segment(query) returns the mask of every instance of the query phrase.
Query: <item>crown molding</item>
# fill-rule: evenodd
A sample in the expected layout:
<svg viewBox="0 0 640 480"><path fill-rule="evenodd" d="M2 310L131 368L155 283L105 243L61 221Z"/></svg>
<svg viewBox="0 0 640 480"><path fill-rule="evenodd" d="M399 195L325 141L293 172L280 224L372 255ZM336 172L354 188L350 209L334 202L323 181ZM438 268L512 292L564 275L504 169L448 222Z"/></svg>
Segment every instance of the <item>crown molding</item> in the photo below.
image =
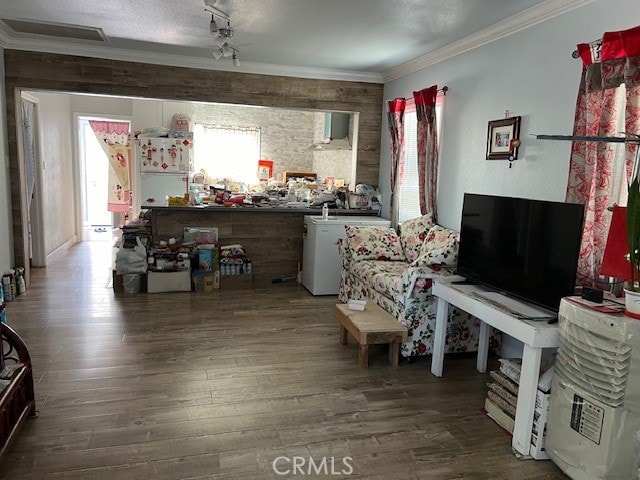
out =
<svg viewBox="0 0 640 480"><path fill-rule="evenodd" d="M512 16L478 32L392 68L382 73L383 83L395 80L474 49L509 36L594 2L597 0L547 0L520 13Z"/></svg>
<svg viewBox="0 0 640 480"><path fill-rule="evenodd" d="M241 67L234 67L231 62L218 61L201 57L123 49L106 46L64 42L50 39L44 40L29 38L13 38L0 29L0 47L6 49L41 52L135 62L181 67L254 74L284 76L302 78L372 83L382 83L382 75L378 73L291 66L248 62L241 61Z"/></svg>

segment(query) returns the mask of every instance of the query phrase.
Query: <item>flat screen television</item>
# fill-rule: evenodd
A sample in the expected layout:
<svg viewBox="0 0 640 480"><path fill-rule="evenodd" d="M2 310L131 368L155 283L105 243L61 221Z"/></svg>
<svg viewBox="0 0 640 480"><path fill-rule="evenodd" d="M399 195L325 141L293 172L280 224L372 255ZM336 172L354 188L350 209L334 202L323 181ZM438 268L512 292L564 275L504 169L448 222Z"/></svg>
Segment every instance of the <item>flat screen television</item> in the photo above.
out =
<svg viewBox="0 0 640 480"><path fill-rule="evenodd" d="M471 282L478 283L557 312L562 297L574 294L577 264L583 225L584 209L583 205L548 201L465 193L464 197L460 233L459 256L456 272Z"/></svg>

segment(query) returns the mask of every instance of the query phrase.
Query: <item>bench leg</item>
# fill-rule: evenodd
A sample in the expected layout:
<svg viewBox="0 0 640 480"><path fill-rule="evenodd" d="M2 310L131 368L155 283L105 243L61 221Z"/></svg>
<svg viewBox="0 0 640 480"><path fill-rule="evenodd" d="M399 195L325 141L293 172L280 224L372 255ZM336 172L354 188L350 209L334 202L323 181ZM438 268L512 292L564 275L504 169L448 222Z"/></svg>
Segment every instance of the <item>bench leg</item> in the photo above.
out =
<svg viewBox="0 0 640 480"><path fill-rule="evenodd" d="M359 353L358 362L359 366L364 368L368 368L368 344L360 344L359 347Z"/></svg>
<svg viewBox="0 0 640 480"><path fill-rule="evenodd" d="M342 345L346 345L347 343L348 335L348 331L341 323L340 328L340 342Z"/></svg>
<svg viewBox="0 0 640 480"><path fill-rule="evenodd" d="M400 344L400 343L396 341L389 344L389 357L390 363L394 366L398 366L399 362Z"/></svg>

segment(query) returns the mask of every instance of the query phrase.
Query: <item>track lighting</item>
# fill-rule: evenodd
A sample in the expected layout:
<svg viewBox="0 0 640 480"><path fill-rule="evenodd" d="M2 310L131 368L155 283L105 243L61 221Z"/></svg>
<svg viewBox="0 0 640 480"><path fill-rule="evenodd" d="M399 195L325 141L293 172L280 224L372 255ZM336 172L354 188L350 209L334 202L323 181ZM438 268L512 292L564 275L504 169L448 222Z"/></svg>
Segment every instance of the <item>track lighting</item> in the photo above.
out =
<svg viewBox="0 0 640 480"><path fill-rule="evenodd" d="M214 37L213 43L215 48L211 55L217 60L223 58L231 58L234 66L239 68L240 62L238 56L239 51L234 45L230 45L228 41L235 33L230 24L230 19L228 14L220 9L216 6L217 0L204 0L205 10L211 14L211 19L209 25L210 34ZM220 28L215 18L217 17L226 21L226 27Z"/></svg>

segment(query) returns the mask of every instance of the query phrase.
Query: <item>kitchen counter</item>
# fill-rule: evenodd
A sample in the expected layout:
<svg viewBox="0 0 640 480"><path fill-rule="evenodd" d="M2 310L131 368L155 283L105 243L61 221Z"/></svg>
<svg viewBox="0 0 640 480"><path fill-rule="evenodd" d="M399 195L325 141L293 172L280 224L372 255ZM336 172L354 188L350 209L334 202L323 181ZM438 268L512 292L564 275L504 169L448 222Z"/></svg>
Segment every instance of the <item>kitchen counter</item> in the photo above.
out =
<svg viewBox="0 0 640 480"><path fill-rule="evenodd" d="M153 210L158 209L162 210L187 211L227 212L276 213L298 213L304 215L321 215L321 207L308 207L304 208L288 207L275 207L265 206L261 207L251 206L225 207L220 205L192 206L187 205L183 206L179 205L172 206L160 205L143 205L141 210ZM370 215L377 216L379 212L371 209L330 209L329 214L333 216L338 215L363 215L368 216Z"/></svg>
<svg viewBox="0 0 640 480"><path fill-rule="evenodd" d="M142 208L149 211L154 241L165 240L172 238L181 239L185 227L217 227L220 244L241 244L252 261L254 285L259 286L271 285L273 279L283 277L295 277L302 262L302 252L305 215L321 215L321 208L251 207L195 206L143 206ZM360 215L375 216L379 212L372 210L342 209L330 209L330 215Z"/></svg>

